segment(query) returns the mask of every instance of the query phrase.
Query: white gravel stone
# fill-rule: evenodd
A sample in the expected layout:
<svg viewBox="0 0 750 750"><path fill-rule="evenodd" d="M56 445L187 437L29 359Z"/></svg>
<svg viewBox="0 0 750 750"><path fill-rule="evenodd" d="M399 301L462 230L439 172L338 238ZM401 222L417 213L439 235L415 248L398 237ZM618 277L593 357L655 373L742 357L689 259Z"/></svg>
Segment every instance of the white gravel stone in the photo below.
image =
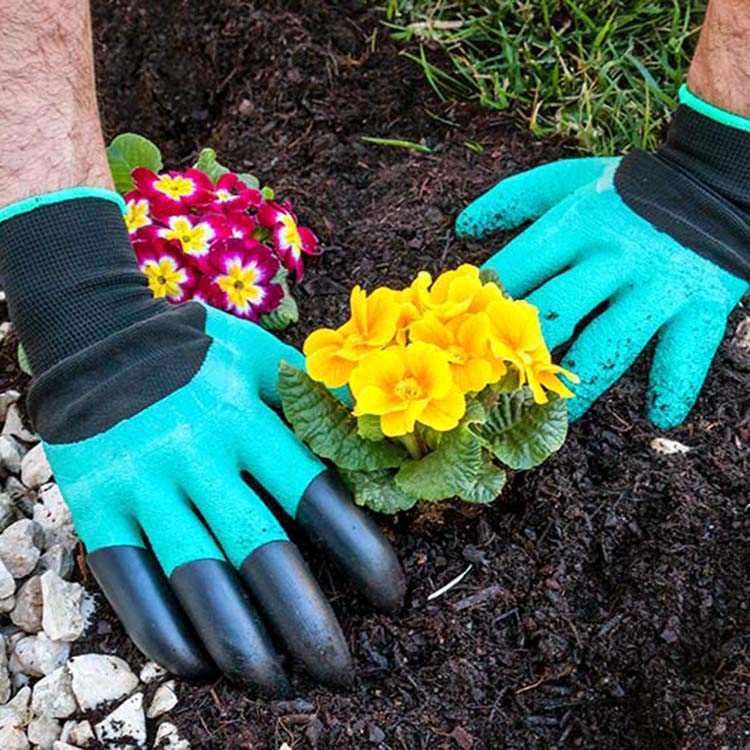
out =
<svg viewBox="0 0 750 750"><path fill-rule="evenodd" d="M160 724L157 728L154 743L154 748L158 748L158 750L190 750L190 744L188 740L180 738L177 727L173 724L165 721Z"/></svg>
<svg viewBox="0 0 750 750"><path fill-rule="evenodd" d="M96 738L91 724L88 720L78 721L71 720L64 723L61 736L61 740L71 743L80 748L88 748Z"/></svg>
<svg viewBox="0 0 750 750"><path fill-rule="evenodd" d="M691 451L692 448L677 441L661 437L656 437L651 442L651 448L656 452L665 455L672 455L685 454Z"/></svg>
<svg viewBox="0 0 750 750"><path fill-rule="evenodd" d="M39 576L33 576L22 584L16 595L16 604L10 616L13 623L27 633L38 633L42 628L42 588Z"/></svg>
<svg viewBox="0 0 750 750"><path fill-rule="evenodd" d="M5 564L4 564L0 558L0 599L5 599L14 595L16 588L15 580Z"/></svg>
<svg viewBox="0 0 750 750"><path fill-rule="evenodd" d="M52 474L52 470L47 459L42 443L38 443L23 457L20 468L21 472L21 480L24 485L31 489L37 489L42 485L50 481ZM0 437L0 441L4 438Z"/></svg>
<svg viewBox="0 0 750 750"><path fill-rule="evenodd" d="M58 641L74 641L83 633L84 623L81 613L81 604L83 592L83 587L77 583L65 582L55 571L47 571L41 577L41 583L43 602L42 624L45 633L52 639Z"/></svg>
<svg viewBox="0 0 750 750"><path fill-rule="evenodd" d="M27 728L27 736L29 741L35 746L41 750L52 750L54 743L59 738L61 731L61 727L60 722L55 719L50 717L43 716L32 719Z"/></svg>
<svg viewBox="0 0 750 750"><path fill-rule="evenodd" d="M6 703L10 698L11 686L8 668L6 646L5 638L0 634L0 704Z"/></svg>
<svg viewBox="0 0 750 750"><path fill-rule="evenodd" d="M32 573L40 557L40 552L34 543L35 530L33 521L27 519L21 519L7 527L0 535L0 559L14 578L22 578Z"/></svg>
<svg viewBox="0 0 750 750"><path fill-rule="evenodd" d="M139 676L141 681L145 684L149 684L165 676L168 672L162 666L152 661L148 661L141 670Z"/></svg>
<svg viewBox="0 0 750 750"><path fill-rule="evenodd" d="M97 739L110 750L116 750L135 747L145 748L147 738L145 717L143 709L143 693L137 693L125 701L101 721L95 725L94 729ZM125 742L117 743L121 739Z"/></svg>
<svg viewBox="0 0 750 750"><path fill-rule="evenodd" d="M53 746L53 750L81 750L81 748L77 746L72 745L66 742L61 741L57 740Z"/></svg>
<svg viewBox="0 0 750 750"><path fill-rule="evenodd" d="M15 505L10 495L6 492L0 492L0 531L4 530L16 517L16 510Z"/></svg>
<svg viewBox="0 0 750 750"><path fill-rule="evenodd" d="M173 709L178 704L178 699L175 690L175 682L171 680L159 686L155 692L151 703L147 711L147 718L152 719L159 717Z"/></svg>
<svg viewBox="0 0 750 750"><path fill-rule="evenodd" d="M77 703L72 690L72 679L67 667L60 667L36 683L33 688L32 699L32 710L35 715L57 718L68 718L77 711Z"/></svg>
<svg viewBox="0 0 750 750"><path fill-rule="evenodd" d="M15 606L15 596L11 596L1 599L0 600L0 613L4 614L12 611Z"/></svg>
<svg viewBox="0 0 750 750"><path fill-rule="evenodd" d="M22 687L11 700L0 707L0 727L23 727L27 725L31 717L29 706L31 694L31 689L28 687Z"/></svg>
<svg viewBox="0 0 750 750"><path fill-rule="evenodd" d="M52 570L62 578L67 579L72 574L74 567L74 558L71 549L62 544L52 544L41 556L38 565L40 571Z"/></svg>
<svg viewBox="0 0 750 750"><path fill-rule="evenodd" d="M0 728L0 747L3 750L29 750L30 746L27 738L24 732L17 728L8 726Z"/></svg>
<svg viewBox="0 0 750 750"><path fill-rule="evenodd" d="M85 654L74 658L70 660L68 667L72 676L72 688L81 709L87 711L95 708L105 702L117 700L131 693L139 684L138 679L124 660L114 656L98 654Z"/></svg>
<svg viewBox="0 0 750 750"><path fill-rule="evenodd" d="M7 473L16 474L20 472L22 467L23 449L14 438L6 435L7 436L0 436L0 465Z"/></svg>
<svg viewBox="0 0 750 750"><path fill-rule="evenodd" d="M20 397L20 391L13 389L0 393L0 420L5 419L8 410L10 406L18 401Z"/></svg>
<svg viewBox="0 0 750 750"><path fill-rule="evenodd" d="M74 530L73 521L69 508L63 498L58 486L53 483L47 483L39 489L38 500L33 509L33 520L42 528L46 549L56 544L62 544L69 549L73 549L76 545L78 538Z"/></svg>
<svg viewBox="0 0 750 750"><path fill-rule="evenodd" d="M38 442L38 437L24 426L19 407L14 403L8 407L2 431L2 435L7 435L28 443L33 443Z"/></svg>
<svg viewBox="0 0 750 750"><path fill-rule="evenodd" d="M12 649L10 663L11 671L19 671L32 676L46 676L64 664L68 659L70 648L70 643L51 640L43 631L40 634L26 636L15 643Z"/></svg>

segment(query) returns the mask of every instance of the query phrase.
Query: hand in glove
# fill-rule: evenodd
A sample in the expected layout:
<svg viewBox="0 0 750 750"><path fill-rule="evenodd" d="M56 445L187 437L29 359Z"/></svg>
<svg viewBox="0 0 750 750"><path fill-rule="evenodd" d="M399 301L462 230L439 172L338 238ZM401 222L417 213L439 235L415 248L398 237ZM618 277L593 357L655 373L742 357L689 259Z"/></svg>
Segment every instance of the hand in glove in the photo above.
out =
<svg viewBox="0 0 750 750"><path fill-rule="evenodd" d="M28 397L28 407L88 555L88 565L134 641L144 653L181 677L206 678L215 666L228 675L272 693L283 693L289 687L265 628L273 630L288 651L317 679L334 687L349 683L352 669L346 640L327 601L274 513L242 479L246 472L276 500L283 514L297 523L353 580L363 595L378 607L391 611L400 605L404 590L403 573L389 544L370 519L355 507L340 482L297 440L278 415L277 369L282 358L300 365L300 354L257 326L191 301L176 307L153 297L136 265L117 196L104 190L80 188L29 200L0 211L0 265L12 317L35 377Z"/></svg>
<svg viewBox="0 0 750 750"><path fill-rule="evenodd" d="M724 333L728 316L749 286L750 261L750 121L704 103L683 87L681 101L663 146L654 154L636 151L621 159L595 158L563 160L505 179L463 211L456 224L459 236L483 238L497 230L508 230L528 221L535 222L489 260L512 296L525 296L539 308L546 341L552 348L570 340L578 323L603 303L608 306L584 328L569 350L563 364L582 378L568 407L572 418L578 418L623 374L654 335L658 337L650 374L647 411L653 423L665 429L681 424L693 406Z"/></svg>

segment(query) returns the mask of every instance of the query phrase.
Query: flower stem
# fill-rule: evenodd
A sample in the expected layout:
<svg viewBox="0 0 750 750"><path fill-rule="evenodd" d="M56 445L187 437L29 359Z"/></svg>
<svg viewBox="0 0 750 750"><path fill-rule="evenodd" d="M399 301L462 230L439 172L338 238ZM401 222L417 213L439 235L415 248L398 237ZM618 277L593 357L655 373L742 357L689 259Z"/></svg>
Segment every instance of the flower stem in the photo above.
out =
<svg viewBox="0 0 750 750"><path fill-rule="evenodd" d="M411 433L400 437L399 439L408 451L411 457L418 460L424 456L418 440L415 434Z"/></svg>

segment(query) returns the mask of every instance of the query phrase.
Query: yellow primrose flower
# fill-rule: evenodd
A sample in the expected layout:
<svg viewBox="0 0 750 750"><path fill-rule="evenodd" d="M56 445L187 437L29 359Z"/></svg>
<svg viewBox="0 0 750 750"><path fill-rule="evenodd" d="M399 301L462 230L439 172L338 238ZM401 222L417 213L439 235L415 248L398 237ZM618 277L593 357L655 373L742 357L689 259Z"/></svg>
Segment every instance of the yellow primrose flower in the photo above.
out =
<svg viewBox="0 0 750 750"><path fill-rule="evenodd" d="M464 393L479 391L487 385L498 381L507 370L505 363L494 355L490 348L490 321L486 313L466 314L444 322L440 321L433 312L427 311L421 319L413 323L410 328L410 339L435 345L447 354L454 381Z"/></svg>
<svg viewBox="0 0 750 750"><path fill-rule="evenodd" d="M481 292L483 286L479 276L479 269L475 266L468 264L464 264L457 269L445 272L438 277L429 289L424 286L417 287L416 292L419 296L419 301L422 308L432 310L437 317L444 320L468 312L474 298Z"/></svg>
<svg viewBox="0 0 750 750"><path fill-rule="evenodd" d="M405 347L392 347L372 353L361 361L350 377L350 386L355 402L354 416L360 416L368 414L380 416L381 429L387 437L403 436L413 431L417 422L442 432L455 428L465 412L466 404L460 388L454 383L446 354L431 344L417 342Z"/></svg>
<svg viewBox="0 0 750 750"><path fill-rule="evenodd" d="M350 298L351 319L336 330L328 328L319 329L308 336L304 344L303 351L307 358L307 371L312 379L323 383L330 388L336 388L346 384L352 371L363 357L391 343L396 335L397 325L401 311L394 292L385 288L378 288L368 296L359 286L354 286Z"/></svg>
<svg viewBox="0 0 750 750"><path fill-rule="evenodd" d="M153 189L165 194L173 200L179 200L180 198L192 195L196 191L196 186L193 180L179 175L160 174L153 184Z"/></svg>
<svg viewBox="0 0 750 750"><path fill-rule="evenodd" d="M490 345L494 354L515 366L519 373L519 385L528 384L537 403L546 403L548 399L543 389L547 388L565 399L574 395L556 376L562 373L570 382L579 383L578 377L558 365L552 363L550 353L544 341L537 308L522 300L511 300L503 298L489 305L487 311L490 321Z"/></svg>

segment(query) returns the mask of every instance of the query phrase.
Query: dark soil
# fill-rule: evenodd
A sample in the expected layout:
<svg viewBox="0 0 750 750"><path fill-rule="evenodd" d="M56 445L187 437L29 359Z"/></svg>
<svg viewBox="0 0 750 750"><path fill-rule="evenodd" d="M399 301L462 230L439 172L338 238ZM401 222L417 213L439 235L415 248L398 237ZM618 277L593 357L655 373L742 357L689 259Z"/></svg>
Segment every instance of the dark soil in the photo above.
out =
<svg viewBox="0 0 750 750"><path fill-rule="evenodd" d="M649 445L658 432L641 417L647 361L643 359L600 405L573 427L566 447L542 469L516 478L495 507L445 506L385 520L408 574L409 594L405 612L392 619L374 614L312 553L312 564L340 616L356 661L358 680L351 693L331 693L292 669L297 702L268 704L223 681L209 687L179 686L180 702L172 716L195 750L277 750L285 741L291 748L445 750L584 748L656 750L750 749L750 481L750 375L733 362L725 342L691 419L671 436L695 448L687 456L658 456ZM321 235L328 252L310 265L299 295L303 320L289 336L297 344L314 327L342 322L350 286L408 282L418 269L438 270L483 260L495 246L468 246L452 238L452 223L458 210L500 177L561 155L562 144L535 141L513 127L509 116L438 100L417 67L403 57L376 15L348 2L289 2L98 0L94 4L101 100L108 135L135 129L160 143L170 166L187 166L201 146L210 145L237 170L251 169L293 202L304 220ZM114 621L106 620L87 645L139 659ZM430 155L366 144L362 135L420 140L434 150ZM427 596L472 564L462 583L431 603ZM477 154L466 143L483 146Z"/></svg>

